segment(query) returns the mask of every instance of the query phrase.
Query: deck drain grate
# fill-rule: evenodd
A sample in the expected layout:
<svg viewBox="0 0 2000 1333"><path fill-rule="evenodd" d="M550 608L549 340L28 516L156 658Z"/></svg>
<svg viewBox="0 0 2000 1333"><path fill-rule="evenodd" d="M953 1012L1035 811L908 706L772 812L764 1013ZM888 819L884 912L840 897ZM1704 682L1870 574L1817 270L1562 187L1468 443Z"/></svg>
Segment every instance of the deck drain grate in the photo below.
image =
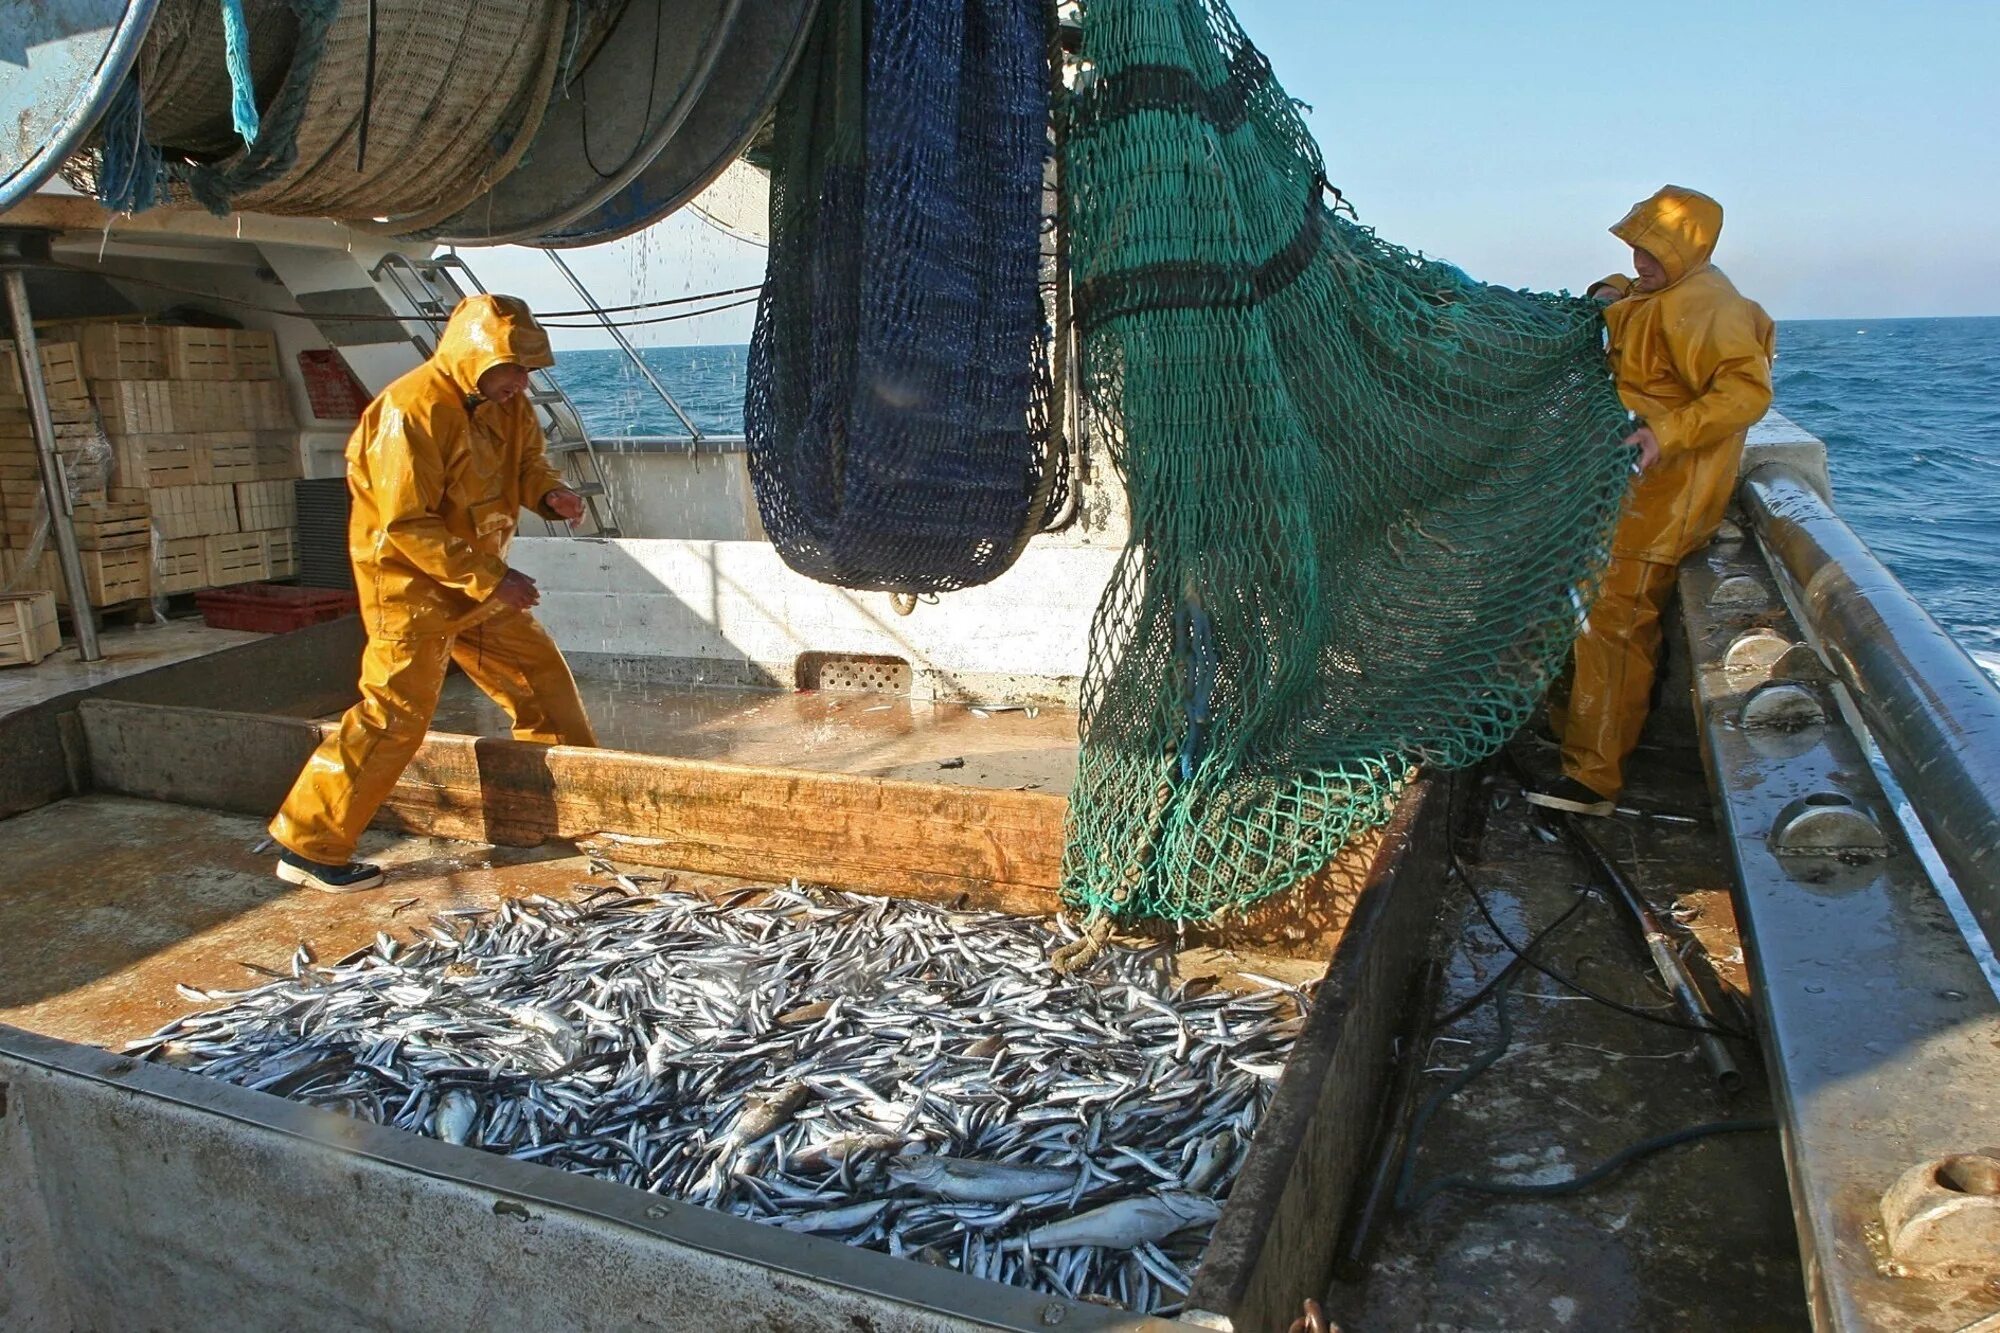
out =
<svg viewBox="0 0 2000 1333"><path fill-rule="evenodd" d="M856 655L811 652L799 655L795 674L799 689L880 693L908 695L912 690L913 672L908 660L888 655Z"/></svg>

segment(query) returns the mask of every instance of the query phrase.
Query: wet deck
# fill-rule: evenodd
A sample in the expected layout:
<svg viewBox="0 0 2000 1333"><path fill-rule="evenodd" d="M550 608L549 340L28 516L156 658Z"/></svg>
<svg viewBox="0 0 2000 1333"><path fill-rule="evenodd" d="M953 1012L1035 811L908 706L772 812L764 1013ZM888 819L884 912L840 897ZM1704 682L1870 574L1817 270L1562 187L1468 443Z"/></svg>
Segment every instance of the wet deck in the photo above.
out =
<svg viewBox="0 0 2000 1333"><path fill-rule="evenodd" d="M266 637L252 632L211 629L198 620L175 620L165 624L106 627L99 632L101 660L89 664L79 660L73 638L40 664L0 669L0 718L71 692L86 689Z"/></svg>
<svg viewBox="0 0 2000 1333"><path fill-rule="evenodd" d="M294 888L275 879L261 820L154 801L99 795L64 800L0 823L0 864L8 869L0 903L0 1022L60 1039L116 1048L206 1004L180 994L179 983L201 990L238 989L262 983L253 966L283 971L303 941L324 961L372 943L378 931L402 938L443 909L493 905L503 898L538 894L564 901L607 886L586 852L561 843L527 851L374 830L365 835L358 854L386 868L389 883L377 890L341 896ZM1300 984L1318 979L1326 959L1191 946L1179 954L1183 975L1223 978L1246 970ZM628 872L711 895L740 891L749 881L631 865Z"/></svg>
<svg viewBox="0 0 2000 1333"><path fill-rule="evenodd" d="M1523 1198L1450 1191L1391 1220L1364 1281L1332 1286L1328 1311L1346 1330L1621 1330L1627 1333L1684 1333L1688 1330L1802 1330L1810 1326L1782 1156L1775 1132L1707 1138L1643 1159L1593 1189L1565 1197ZM1752 1045L1731 1041L1744 1084L1734 1097L1718 1092L1688 1033L1616 1013L1525 969L1510 986L1511 1043L1497 1064L1443 1104L1419 1140L1413 1181L1416 1190L1445 1175L1549 1184L1590 1169L1636 1141L1710 1121L1771 1117L1768 1082ZM1740 993L1747 986L1720 846L1708 821L1708 794L1684 755L1645 750L1626 799L1641 808L1694 817L1692 823L1626 818L1591 823L1600 843L1663 918L1671 916L1695 934L1720 980ZM1575 903L1587 872L1568 848L1540 838L1515 782L1502 779L1479 856L1466 866L1511 941L1523 945ZM1548 967L1616 1000L1658 1015L1672 1012L1621 909L1595 894L1534 952ZM1513 959L1456 878L1449 888L1436 951L1448 969L1438 1013L1448 1013L1486 984ZM1418 1101L1432 1097L1499 1037L1489 1003L1432 1036Z"/></svg>
<svg viewBox="0 0 2000 1333"><path fill-rule="evenodd" d="M309 941L322 959L336 958L371 941L378 930L400 935L444 907L490 905L501 897L537 893L564 899L592 881L587 859L568 848L524 851L376 832L365 835L361 853L391 868L392 883L379 891L339 896L293 888L274 879L271 853L252 851L264 837L260 821L164 803L90 795L60 802L0 823L0 863L7 867L8 890L0 898L0 1021L53 1037L115 1048L199 1006L176 993L176 982L203 989L240 988L261 982L243 963L283 970L300 941Z"/></svg>
<svg viewBox="0 0 2000 1333"><path fill-rule="evenodd" d="M1067 794L1075 778L1077 714L1069 708L980 707L861 692L787 692L680 686L584 678L578 686L603 745L641 753L770 767L787 767L926 782ZM432 723L435 731L498 736L508 734L506 716L465 677L453 675Z"/></svg>

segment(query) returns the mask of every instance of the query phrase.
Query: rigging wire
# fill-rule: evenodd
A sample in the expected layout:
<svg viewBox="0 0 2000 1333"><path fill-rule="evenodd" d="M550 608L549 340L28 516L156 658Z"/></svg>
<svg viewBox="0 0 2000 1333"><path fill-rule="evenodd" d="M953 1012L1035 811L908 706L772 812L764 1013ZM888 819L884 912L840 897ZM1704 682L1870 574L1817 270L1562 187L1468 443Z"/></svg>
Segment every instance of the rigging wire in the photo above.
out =
<svg viewBox="0 0 2000 1333"><path fill-rule="evenodd" d="M558 310L536 314L535 319L546 327L584 328L599 327L595 316L668 308L748 294L748 299L668 317L628 321L613 321L621 327L633 327L708 314L746 304L762 291L762 284L751 284L734 288L595 309ZM223 296L210 291L72 264L50 265L56 270L145 287L224 306L283 317L313 319L312 313ZM424 322L418 316L342 314L322 316L330 322L404 324ZM551 320L590 318L591 323L580 325L550 325Z"/></svg>

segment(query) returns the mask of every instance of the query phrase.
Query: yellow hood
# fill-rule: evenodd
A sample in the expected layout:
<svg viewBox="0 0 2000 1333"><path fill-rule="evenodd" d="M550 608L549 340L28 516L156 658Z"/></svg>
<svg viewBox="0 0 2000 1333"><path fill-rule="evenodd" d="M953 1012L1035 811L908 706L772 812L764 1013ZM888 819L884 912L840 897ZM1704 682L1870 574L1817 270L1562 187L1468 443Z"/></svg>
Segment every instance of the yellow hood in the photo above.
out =
<svg viewBox="0 0 2000 1333"><path fill-rule="evenodd" d="M1647 251L1662 265L1670 286L1707 266L1717 243L1723 220L1723 208L1713 199L1695 190L1669 185L1634 206L1621 221L1609 229L1612 234L1633 247Z"/></svg>
<svg viewBox="0 0 2000 1333"><path fill-rule="evenodd" d="M461 392L469 396L475 394L480 376L495 366L512 363L531 369L547 368L555 364L548 337L534 319L526 303L513 296L482 294L465 297L453 311L432 359Z"/></svg>

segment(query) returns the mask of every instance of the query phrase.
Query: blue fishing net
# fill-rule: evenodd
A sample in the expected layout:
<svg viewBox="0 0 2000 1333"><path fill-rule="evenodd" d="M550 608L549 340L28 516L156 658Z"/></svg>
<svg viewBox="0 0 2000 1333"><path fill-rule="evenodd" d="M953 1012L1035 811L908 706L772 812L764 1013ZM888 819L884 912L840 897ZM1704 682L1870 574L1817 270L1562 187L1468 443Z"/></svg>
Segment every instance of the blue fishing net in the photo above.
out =
<svg viewBox="0 0 2000 1333"><path fill-rule="evenodd" d="M848 587L913 593L946 591L992 580L1062 505L1068 472L1050 433L1046 321L1038 288L1049 95L1045 14L1040 0L829 0L776 113L773 140L770 257L751 348L745 417L750 469L765 529L788 564L815 579Z"/></svg>

